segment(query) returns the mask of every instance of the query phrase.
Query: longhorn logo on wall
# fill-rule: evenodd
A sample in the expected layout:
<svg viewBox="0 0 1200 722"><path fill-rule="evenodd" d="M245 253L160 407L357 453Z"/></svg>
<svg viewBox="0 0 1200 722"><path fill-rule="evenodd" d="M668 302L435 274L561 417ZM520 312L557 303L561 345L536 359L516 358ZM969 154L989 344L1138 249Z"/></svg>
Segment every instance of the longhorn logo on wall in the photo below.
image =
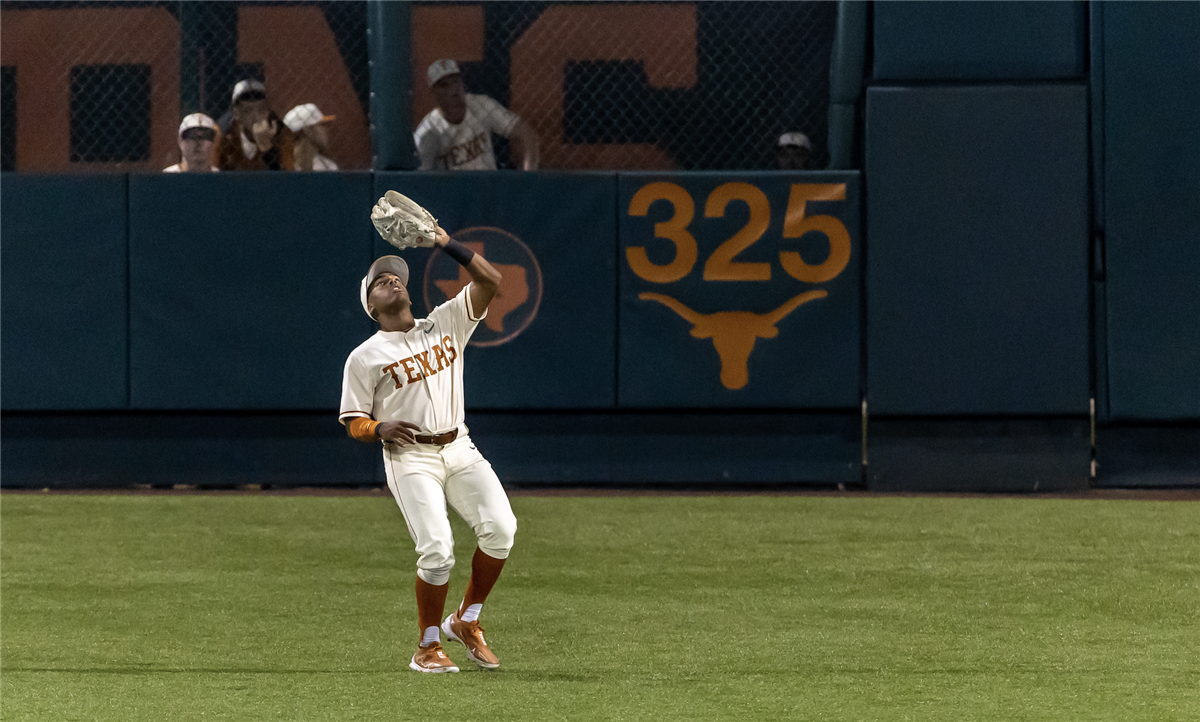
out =
<svg viewBox="0 0 1200 722"><path fill-rule="evenodd" d="M717 351L721 366L720 378L722 385L731 390L741 389L749 382L748 361L757 339L771 339L779 335L777 324L797 308L805 303L828 295L826 291L820 290L799 294L772 312L761 314L744 311L727 311L708 314L698 313L671 297L650 292L638 294L639 299L658 301L692 324L690 334L697 339L711 339Z"/></svg>
<svg viewBox="0 0 1200 722"><path fill-rule="evenodd" d="M454 232L454 238L475 252L484 255L503 277L497 294L489 305L487 313L468 345L485 347L505 344L519 336L533 321L539 309L543 290L543 281L540 266L532 251L515 235L496 227L473 227ZM467 270L443 253L431 255L424 274L423 291L426 306L431 309L458 294L471 280Z"/></svg>
<svg viewBox="0 0 1200 722"><path fill-rule="evenodd" d="M845 201L846 183L794 183L789 186L778 246L751 249L767 235L772 215L769 198L759 186L741 181L720 184L709 193L703 207L704 219L723 219L733 203L744 205L746 221L733 235L720 241L713 230L695 222L696 203L690 190L671 182L650 182L633 194L627 212L630 217L648 217L652 206L663 202L664 208L654 214L653 236L625 246L627 268L642 282L673 288L672 293L638 292L637 299L667 307L691 326L687 332L695 339L711 339L720 364L719 381L726 390L743 390L750 382L750 359L759 339L776 339L781 333L780 323L809 302L830 298L827 289L793 291L795 282L810 285L826 284L839 276L851 261L852 245L847 227L835 216L807 214L809 202ZM768 297L781 295L779 290L789 294L762 313L728 307L705 314L696 309L730 302L730 298L754 298L761 308ZM734 295L721 292L730 286L727 282L753 282L758 288ZM701 248L713 248L706 259L701 259ZM692 272L702 267L698 279ZM699 242L693 232L703 234ZM778 267L785 273L773 274Z"/></svg>

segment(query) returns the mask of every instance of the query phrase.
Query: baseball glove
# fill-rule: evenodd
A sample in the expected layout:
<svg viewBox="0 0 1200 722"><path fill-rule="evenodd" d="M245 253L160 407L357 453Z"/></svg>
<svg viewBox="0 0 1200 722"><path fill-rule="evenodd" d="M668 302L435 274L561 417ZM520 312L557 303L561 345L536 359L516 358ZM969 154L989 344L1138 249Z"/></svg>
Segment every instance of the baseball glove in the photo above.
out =
<svg viewBox="0 0 1200 722"><path fill-rule="evenodd" d="M398 249L433 246L436 234L437 221L426 209L407 197L390 189L374 206L371 215L372 222L383 239Z"/></svg>

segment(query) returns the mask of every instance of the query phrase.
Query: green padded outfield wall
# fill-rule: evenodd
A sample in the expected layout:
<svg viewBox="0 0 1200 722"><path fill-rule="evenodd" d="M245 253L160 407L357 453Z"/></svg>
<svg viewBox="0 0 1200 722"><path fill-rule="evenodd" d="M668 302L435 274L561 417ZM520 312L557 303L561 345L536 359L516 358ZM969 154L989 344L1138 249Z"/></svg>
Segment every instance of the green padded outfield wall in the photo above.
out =
<svg viewBox="0 0 1200 722"><path fill-rule="evenodd" d="M503 274L502 286L467 348L472 361L466 366L467 405L472 409L612 409L616 399L615 224L616 173L519 173L498 171L470 173L377 173L375 179L375 197L393 188L425 205L457 239L485 255ZM445 254L412 248L401 254L410 265L414 312L421 316L469 283L469 274ZM397 252L376 235L373 243L376 256Z"/></svg>
<svg viewBox="0 0 1200 722"><path fill-rule="evenodd" d="M1200 239L1200 2L1103 3L1104 232L1106 257L1107 383L1110 417L1115 420L1153 420L1200 419Z"/></svg>
<svg viewBox="0 0 1200 722"><path fill-rule="evenodd" d="M134 174L130 179L131 408L139 409L335 409L339 403L343 364L349 352L369 334L370 321L361 311L357 289L371 254L371 176L367 173L311 174L230 174L209 177Z"/></svg>
<svg viewBox="0 0 1200 722"><path fill-rule="evenodd" d="M979 87L878 87L868 90L866 127L868 400L872 414L919 415L962 414L1087 414L1089 401L1088 213L1087 102L1083 84Z"/></svg>
<svg viewBox="0 0 1200 722"><path fill-rule="evenodd" d="M905 80L981 81L1068 79L1083 78L1087 69L1087 4L1082 2L1027 2L1018 0L990 1L973 2L942 1L873 2L873 73L876 80L890 81Z"/></svg>
<svg viewBox="0 0 1200 722"><path fill-rule="evenodd" d="M124 408L128 400L127 338L128 334L127 273L126 259L127 177L123 175L46 176L5 173L0 178L0 204L3 208L1 302L3 308L1 404L5 411L30 409L67 410Z"/></svg>
<svg viewBox="0 0 1200 722"><path fill-rule="evenodd" d="M862 239L860 231L859 172L797 174L761 173L620 174L619 180L620 253L619 404L626 408L728 408L857 409L859 403Z"/></svg>

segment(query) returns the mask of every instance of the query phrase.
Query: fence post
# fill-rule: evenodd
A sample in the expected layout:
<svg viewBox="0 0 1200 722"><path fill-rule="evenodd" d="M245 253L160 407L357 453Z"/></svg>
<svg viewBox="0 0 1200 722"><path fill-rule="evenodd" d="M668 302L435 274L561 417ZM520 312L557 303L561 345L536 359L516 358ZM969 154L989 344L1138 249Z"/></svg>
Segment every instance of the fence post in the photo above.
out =
<svg viewBox="0 0 1200 722"><path fill-rule="evenodd" d="M202 111L217 120L229 108L231 91L235 82L241 78L237 77L238 7L232 3L184 1L179 3L180 43L180 116Z"/></svg>
<svg viewBox="0 0 1200 722"><path fill-rule="evenodd" d="M407 1L368 0L368 49L370 60L370 124L375 170L411 170L418 166L412 132L411 107L411 3Z"/></svg>
<svg viewBox="0 0 1200 722"><path fill-rule="evenodd" d="M838 4L837 23L830 67L829 139L830 169L853 169L855 161L855 145L858 104L861 93L865 56L865 47L868 35L867 20L867 3L850 0L841 0Z"/></svg>

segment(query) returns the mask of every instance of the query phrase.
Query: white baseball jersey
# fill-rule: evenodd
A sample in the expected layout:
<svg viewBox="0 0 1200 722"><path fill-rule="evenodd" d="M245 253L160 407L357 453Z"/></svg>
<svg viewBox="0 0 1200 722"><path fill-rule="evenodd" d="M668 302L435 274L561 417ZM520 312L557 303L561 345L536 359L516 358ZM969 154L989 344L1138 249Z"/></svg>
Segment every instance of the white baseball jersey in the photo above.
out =
<svg viewBox="0 0 1200 722"><path fill-rule="evenodd" d="M518 116L487 95L467 94L465 98L467 111L462 122L454 126L447 121L439 108L435 108L422 121L414 133L414 139L421 162L420 170L493 170L497 168L491 137L493 132L507 138L519 120Z"/></svg>
<svg viewBox="0 0 1200 722"><path fill-rule="evenodd" d="M380 330L352 352L345 365L339 419L344 425L351 417L367 417L381 422L402 420L417 424L419 434L438 434L455 428L464 422L463 355L467 342L486 312L476 317L471 304L469 283L458 295L437 307L407 332Z"/></svg>

